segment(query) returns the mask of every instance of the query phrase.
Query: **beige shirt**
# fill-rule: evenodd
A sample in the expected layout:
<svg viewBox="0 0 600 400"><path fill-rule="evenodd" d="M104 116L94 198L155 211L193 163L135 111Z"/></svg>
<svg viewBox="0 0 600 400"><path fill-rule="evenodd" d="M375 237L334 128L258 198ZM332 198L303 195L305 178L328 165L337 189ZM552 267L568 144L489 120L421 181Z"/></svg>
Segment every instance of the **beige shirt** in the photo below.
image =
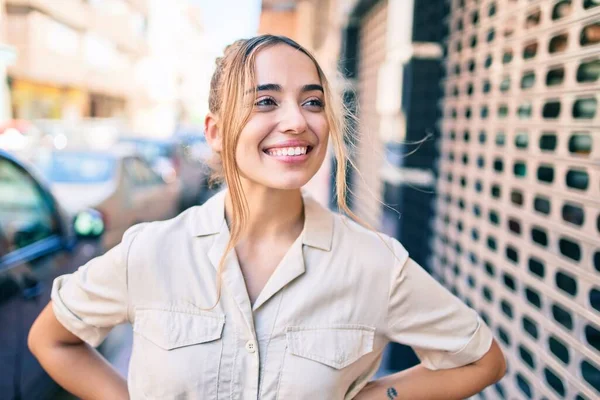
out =
<svg viewBox="0 0 600 400"><path fill-rule="evenodd" d="M475 312L455 297L412 260L400 242L385 235L378 235L322 207L313 199L304 194L305 224L302 233L289 250L254 303L250 303L241 271L234 252L229 254L224 268L221 300L213 310L205 310L214 304L217 293L217 266L227 244L229 233L224 217L224 192L220 192L202 206L192 208L171 220L138 225L129 229L120 244L102 256L92 260L73 274L56 278L52 293L54 312L64 326L83 340L94 346L100 344L112 327L123 322L131 323L135 331L128 381L131 399L352 399L378 370L384 348L389 341L411 345L427 369L441 369L462 366L480 359L491 347L492 333Z"/></svg>

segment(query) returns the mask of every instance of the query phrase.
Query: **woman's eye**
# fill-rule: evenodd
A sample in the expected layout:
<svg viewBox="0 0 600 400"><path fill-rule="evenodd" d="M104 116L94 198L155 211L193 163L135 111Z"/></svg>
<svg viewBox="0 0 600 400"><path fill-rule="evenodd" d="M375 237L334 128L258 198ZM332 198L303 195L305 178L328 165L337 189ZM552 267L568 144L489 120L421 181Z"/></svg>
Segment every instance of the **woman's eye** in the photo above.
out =
<svg viewBox="0 0 600 400"><path fill-rule="evenodd" d="M311 99L304 103L306 105L310 107L312 107L322 109L324 106L324 102L318 99Z"/></svg>
<svg viewBox="0 0 600 400"><path fill-rule="evenodd" d="M272 106L276 105L275 101L273 99L269 98L265 98L260 100L255 103L255 106L263 107L268 106Z"/></svg>

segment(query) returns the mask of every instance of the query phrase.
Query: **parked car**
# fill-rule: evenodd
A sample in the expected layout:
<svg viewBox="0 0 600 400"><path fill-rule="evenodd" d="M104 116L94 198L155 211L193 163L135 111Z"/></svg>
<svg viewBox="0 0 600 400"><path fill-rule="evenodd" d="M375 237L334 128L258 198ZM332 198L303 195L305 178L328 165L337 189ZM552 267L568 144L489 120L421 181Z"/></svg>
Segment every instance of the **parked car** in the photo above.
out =
<svg viewBox="0 0 600 400"><path fill-rule="evenodd" d="M207 185L208 169L206 165L206 159L211 152L203 135L186 135L168 139L159 139L135 137L127 137L120 139L120 143L132 145L165 180L176 179L180 180L182 185L179 209L184 210L198 203Z"/></svg>
<svg viewBox="0 0 600 400"><path fill-rule="evenodd" d="M53 279L60 275L74 272L77 268L102 252L102 246L99 239L103 233L103 223L99 213L93 210L84 210L72 217L63 209L46 184L33 168L6 151L0 150L0 399L47 399L59 388L44 371L27 347L27 337L31 326L38 315L49 301Z"/></svg>
<svg viewBox="0 0 600 400"><path fill-rule="evenodd" d="M132 152L119 149L110 151L96 151L80 150L54 151L44 157L38 158L36 162L50 184L53 193L70 213L74 214L85 208L93 208L101 212L105 227L105 232L103 242L106 249L110 248L119 243L124 232L132 225L142 222L168 219L177 214L180 189L180 183L176 180L166 181L153 170L143 158Z"/></svg>

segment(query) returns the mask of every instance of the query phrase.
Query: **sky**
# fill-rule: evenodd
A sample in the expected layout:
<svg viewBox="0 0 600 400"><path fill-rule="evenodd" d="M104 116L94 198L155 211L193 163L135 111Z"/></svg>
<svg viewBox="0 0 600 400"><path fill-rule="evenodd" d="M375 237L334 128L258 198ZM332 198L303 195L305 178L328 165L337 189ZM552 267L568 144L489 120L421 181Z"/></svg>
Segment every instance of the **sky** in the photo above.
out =
<svg viewBox="0 0 600 400"><path fill-rule="evenodd" d="M190 0L190 1L201 6L206 36L214 43L212 43L216 48L223 49L224 47L237 39L256 35L258 29L261 6L261 0Z"/></svg>

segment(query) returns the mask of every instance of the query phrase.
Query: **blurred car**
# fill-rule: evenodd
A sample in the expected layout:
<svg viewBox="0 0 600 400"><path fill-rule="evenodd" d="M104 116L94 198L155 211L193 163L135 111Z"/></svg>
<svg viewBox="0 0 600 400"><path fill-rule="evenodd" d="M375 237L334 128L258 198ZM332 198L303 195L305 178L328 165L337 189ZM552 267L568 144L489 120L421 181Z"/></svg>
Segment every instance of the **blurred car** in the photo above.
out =
<svg viewBox="0 0 600 400"><path fill-rule="evenodd" d="M38 315L49 301L53 280L60 275L73 272L80 266L101 253L102 247L99 239L103 233L103 224L100 215L93 210L82 211L72 218L64 210L50 192L49 188L30 166L6 151L0 149L0 399L46 399L59 388L44 371L27 347L27 337L31 326Z"/></svg>
<svg viewBox="0 0 600 400"><path fill-rule="evenodd" d="M93 208L101 212L105 227L105 232L103 242L106 249L110 248L119 243L124 232L132 225L143 222L168 219L177 214L180 184L177 180L166 181L153 170L144 159L134 153L120 149L111 151L98 151L76 150L54 151L35 161L49 182L53 193L70 213L74 214L85 208Z"/></svg>
<svg viewBox="0 0 600 400"><path fill-rule="evenodd" d="M176 179L180 180L182 185L179 209L184 210L198 203L207 185L208 168L205 163L210 151L203 135L185 135L170 139L161 139L134 137L127 137L120 139L120 144L128 144L134 147L154 169L158 173L166 180Z"/></svg>

